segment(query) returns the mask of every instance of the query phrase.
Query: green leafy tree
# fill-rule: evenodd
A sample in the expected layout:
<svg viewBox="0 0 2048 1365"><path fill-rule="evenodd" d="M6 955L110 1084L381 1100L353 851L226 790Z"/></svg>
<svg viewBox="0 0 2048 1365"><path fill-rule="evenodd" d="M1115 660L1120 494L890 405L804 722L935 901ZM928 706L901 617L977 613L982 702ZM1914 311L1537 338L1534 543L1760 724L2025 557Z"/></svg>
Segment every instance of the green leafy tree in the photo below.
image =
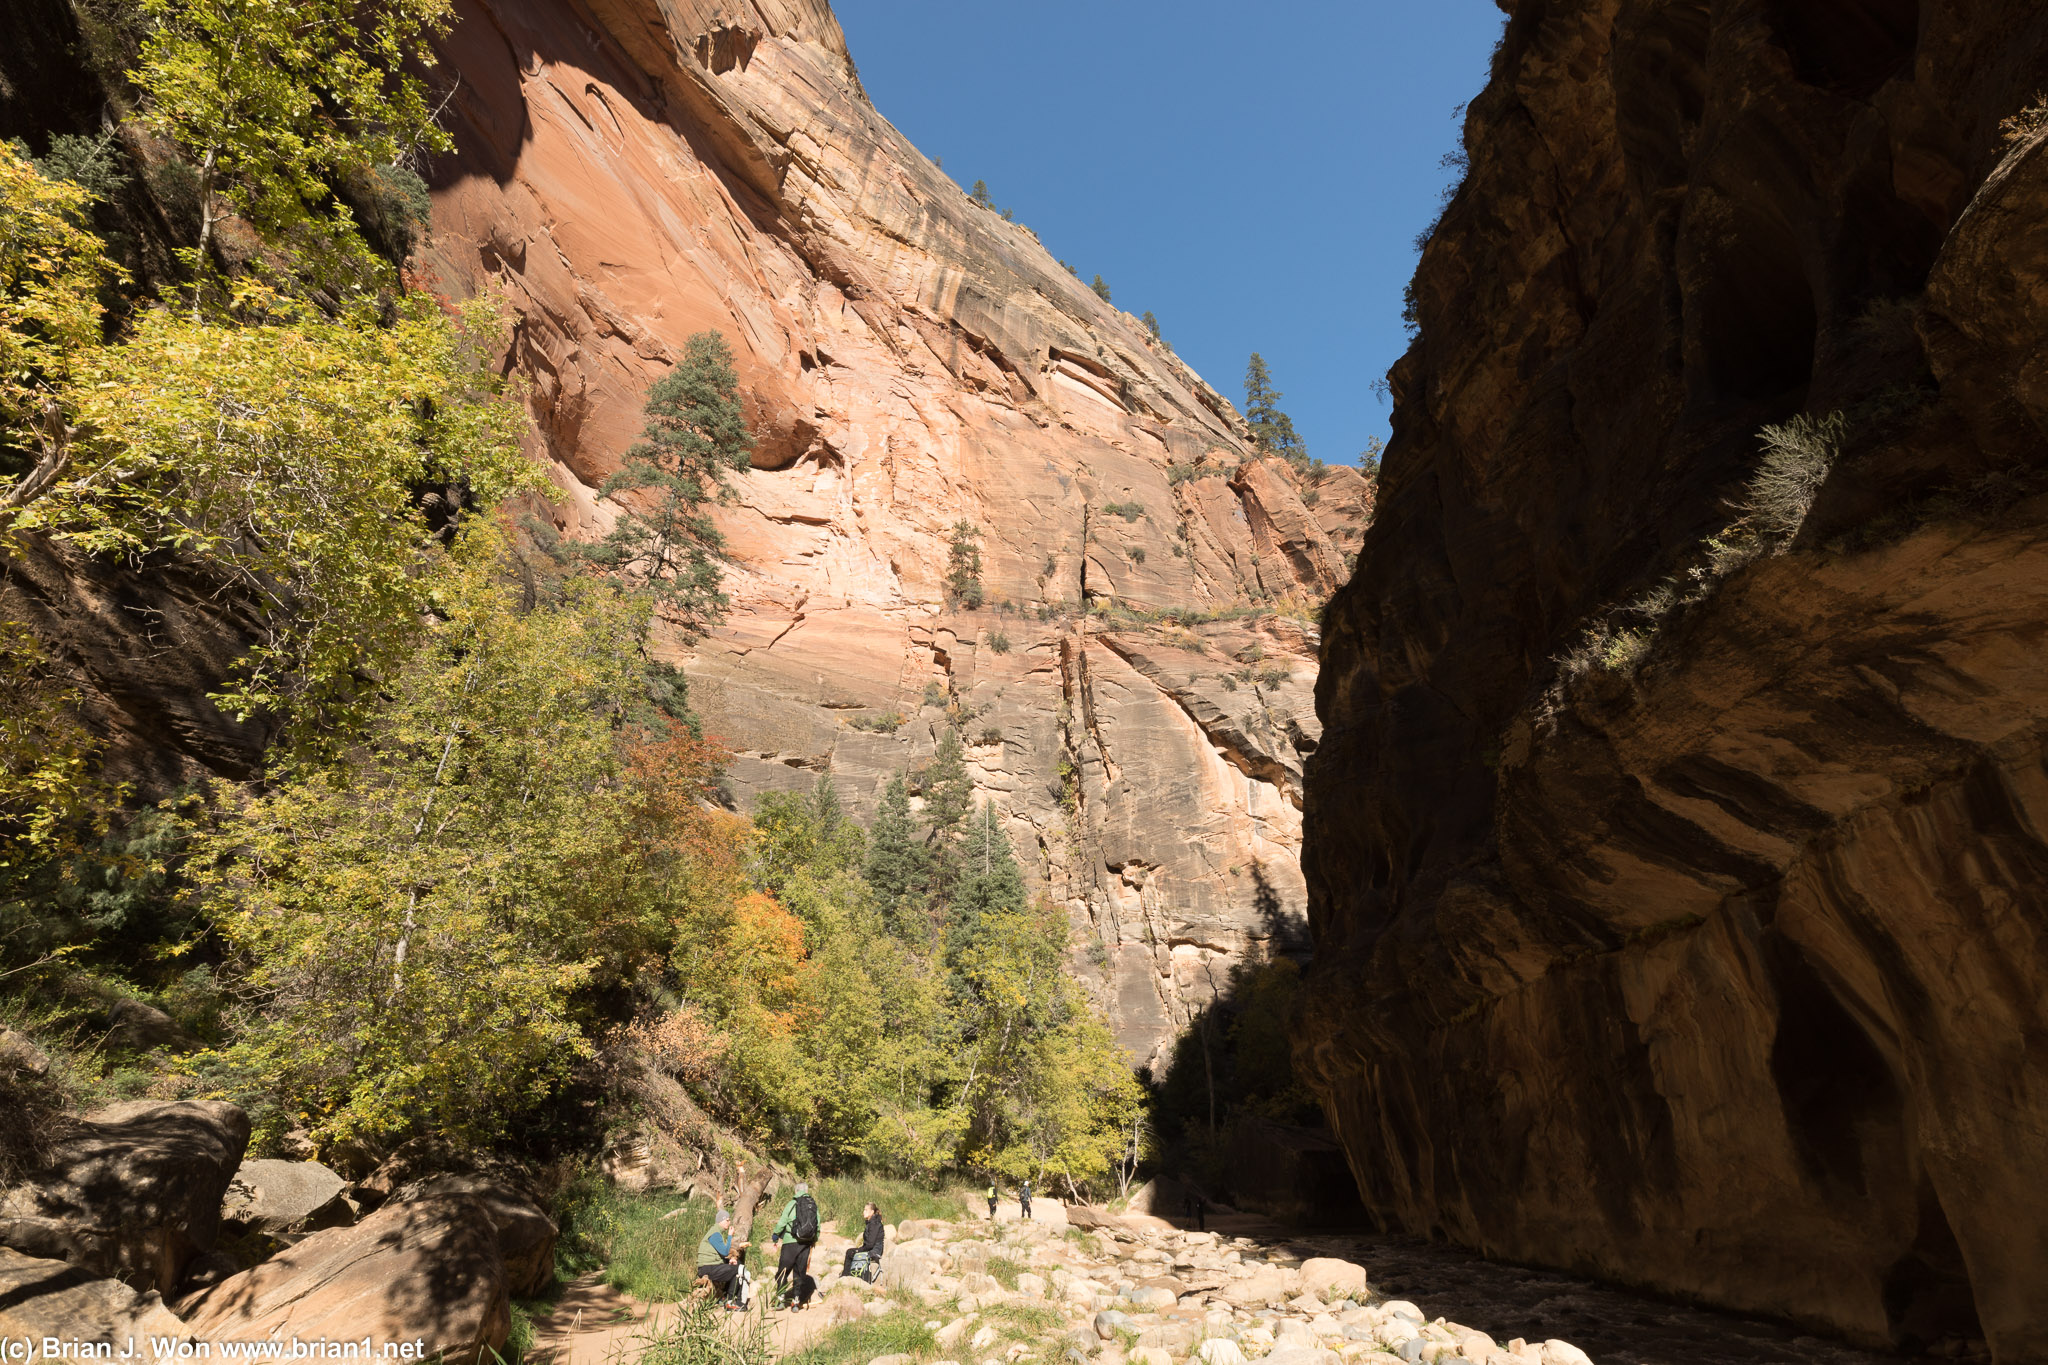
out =
<svg viewBox="0 0 2048 1365"><path fill-rule="evenodd" d="M981 534L979 528L963 520L953 526L949 548L948 572L945 582L946 596L953 604L976 611L982 606L985 596L981 578L983 563L978 541Z"/></svg>
<svg viewBox="0 0 2048 1365"><path fill-rule="evenodd" d="M1094 276L1090 286L1091 290L1106 303L1112 302L1112 291L1099 273Z"/></svg>
<svg viewBox="0 0 2048 1365"><path fill-rule="evenodd" d="M202 264L214 248L223 196L269 240L314 256L345 258L358 269L369 261L345 208L336 207L330 187L397 161L415 150L442 152L453 144L434 124L425 85L414 69L435 64L430 40L446 31L453 19L452 0L300 0L288 5L265 0L141 0L153 25L132 78L146 95L142 118L151 131L179 146L198 168L200 224L196 260Z"/></svg>
<svg viewBox="0 0 2048 1365"><path fill-rule="evenodd" d="M521 414L497 400L498 385L483 363L501 328L486 304L460 329L429 307L408 302L395 326L353 314L335 320L276 300L277 320L261 328L215 325L160 308L143 315L123 343L79 352L64 400L68 444L37 492L14 507L9 530L39 530L91 553L134 556L167 552L196 558L230 575L260 608L263 631L235 683L219 700L238 714L266 711L341 721L408 650L437 585L428 570L460 523L463 502L487 503L540 484L532 465L518 454ZM423 506L415 489L456 489L456 502Z"/></svg>
<svg viewBox="0 0 2048 1365"><path fill-rule="evenodd" d="M43 495L68 467L79 432L64 405L65 388L74 379L80 358L99 346L103 317L98 291L117 275L100 239L81 226L91 198L80 186L48 179L12 144L0 143L0 473L12 481L0 501L0 530L16 519L17 510Z"/></svg>
<svg viewBox="0 0 2048 1365"><path fill-rule="evenodd" d="M706 503L730 497L728 475L748 468L753 441L747 428L729 347L720 333L703 331L688 338L682 363L651 387L646 408L648 421L642 440L628 451L623 468L604 483L601 494L618 499L625 510L606 538L583 552L588 559L641 585L664 615L697 633L721 617L728 606L717 561L725 542L705 509Z"/></svg>
<svg viewBox="0 0 2048 1365"><path fill-rule="evenodd" d="M1066 970L1067 923L1056 911L1040 906L988 914L972 944L961 955L960 973L967 986L958 1009L960 1075L956 1092L966 1164L1008 1179L1062 1179L1074 1188L1104 1178L1124 1149L1130 1124L1143 1099L1127 1060L1102 1023L1089 1010Z"/></svg>
<svg viewBox="0 0 2048 1365"><path fill-rule="evenodd" d="M1252 353L1245 376L1246 418L1252 430L1255 446L1260 452L1292 459L1306 459L1306 450L1290 419L1276 404L1284 395L1274 388L1269 368L1260 354Z"/></svg>
<svg viewBox="0 0 2048 1365"><path fill-rule="evenodd" d="M829 773L820 776L811 793L769 792L759 797L753 819L755 879L766 890L784 899L793 879L803 873L816 879L858 874L866 863L866 837L860 826L846 816Z"/></svg>
<svg viewBox="0 0 2048 1365"><path fill-rule="evenodd" d="M1151 340L1156 343L1162 342L1160 325L1155 315L1149 310L1141 314L1141 319Z"/></svg>
<svg viewBox="0 0 2048 1365"><path fill-rule="evenodd" d="M994 208L990 192L984 180L976 179L969 193L970 199L979 206L985 208Z"/></svg>
<svg viewBox="0 0 2048 1365"><path fill-rule="evenodd" d="M417 655L391 679L392 701L361 748L342 765L288 769L267 793L234 805L194 840L200 883L221 933L248 965L245 988L260 1014L229 1054L233 1068L261 1077L279 1104L278 1122L306 1124L319 1140L381 1139L429 1128L480 1142L496 1135L588 1049L575 999L593 980L631 975L628 962L659 949L661 925L633 912L646 902L621 883L621 870L635 866L618 734L640 680L633 660L645 644L646 609L597 585L575 585L567 603L522 613L488 564L447 583L440 620Z"/></svg>

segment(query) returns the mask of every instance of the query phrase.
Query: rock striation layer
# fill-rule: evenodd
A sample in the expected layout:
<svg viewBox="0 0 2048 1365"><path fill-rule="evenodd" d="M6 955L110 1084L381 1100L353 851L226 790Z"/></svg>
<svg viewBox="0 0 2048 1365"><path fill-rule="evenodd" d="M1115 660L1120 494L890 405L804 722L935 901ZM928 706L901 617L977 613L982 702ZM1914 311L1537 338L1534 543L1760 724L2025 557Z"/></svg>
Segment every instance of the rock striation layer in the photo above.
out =
<svg viewBox="0 0 2048 1365"><path fill-rule="evenodd" d="M1867 1341L2048 1360L2047 1051L2048 692L2038 660L2048 598L2048 231L2048 132L2020 114L2048 84L2048 10L2005 0L1519 1L1466 127L1470 174L1426 246L1415 284L1421 335L1392 374L1396 403L1380 513L1327 620L1317 701L1325 732L1308 768L1307 869L1316 957L1301 1053L1371 1207L1387 1222L1482 1249L1803 1321ZM1840 421L1790 430L1790 467L1825 481L1790 539L1759 537L1760 431L1799 415Z"/></svg>
<svg viewBox="0 0 2048 1365"><path fill-rule="evenodd" d="M1035 881L1070 910L1088 973L1135 1055L1151 1061L1243 956L1301 924L1304 893L1298 869L1302 758L1313 749L1314 608L1342 578L1370 509L1370 488L1352 469L1335 470L1313 490L1284 462L1250 460L1239 415L1134 318L1109 306L1052 257L1029 229L974 203L873 109L824 0L765 0L752 4L461 0L445 66L460 78L446 112L459 149L432 169L435 239L425 269L448 293L500 290L518 320L509 362L528 378L536 445L564 494L550 513L569 535L600 536L619 513L597 490L639 434L644 394L698 330L721 330L732 345L758 447L718 520L732 547L730 622L683 655L708 729L739 753L732 775L742 795L834 777L841 794L868 809L889 773L927 760L944 725L962 729L980 795L995 804ZM984 607L949 609L944 588L954 527L978 527Z"/></svg>

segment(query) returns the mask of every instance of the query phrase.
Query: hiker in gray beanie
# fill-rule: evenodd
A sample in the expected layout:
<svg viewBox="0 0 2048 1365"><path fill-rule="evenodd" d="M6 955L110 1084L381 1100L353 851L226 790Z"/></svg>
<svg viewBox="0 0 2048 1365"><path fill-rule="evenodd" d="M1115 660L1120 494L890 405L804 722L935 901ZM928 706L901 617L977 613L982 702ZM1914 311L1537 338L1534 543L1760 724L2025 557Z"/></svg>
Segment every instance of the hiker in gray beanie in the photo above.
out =
<svg viewBox="0 0 2048 1365"><path fill-rule="evenodd" d="M808 1273L809 1254L819 1238L820 1222L818 1210L807 1183L798 1182L791 1199L780 1215L770 1241L780 1248L773 1303L777 1307L806 1308L816 1285Z"/></svg>

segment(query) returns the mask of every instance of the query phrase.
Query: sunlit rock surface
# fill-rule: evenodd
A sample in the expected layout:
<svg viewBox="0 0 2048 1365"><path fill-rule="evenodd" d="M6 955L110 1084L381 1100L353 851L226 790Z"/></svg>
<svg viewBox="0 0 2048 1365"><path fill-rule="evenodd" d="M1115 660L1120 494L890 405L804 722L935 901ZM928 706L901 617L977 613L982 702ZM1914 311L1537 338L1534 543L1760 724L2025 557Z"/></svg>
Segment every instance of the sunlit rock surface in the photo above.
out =
<svg viewBox="0 0 2048 1365"><path fill-rule="evenodd" d="M927 759L949 712L966 739L979 794L997 805L1030 875L1072 916L1077 961L1138 1059L1150 1062L1248 949L1300 926L1305 896L1298 868L1302 759L1313 747L1314 610L1344 576L1370 509L1370 486L1352 470L1336 471L1313 491L1281 461L1250 464L1239 416L1135 319L1102 302L1026 229L974 204L868 104L835 19L822 2L726 7L602 0L587 11L523 0L463 0L444 69L461 77L447 113L460 150L434 167L433 284L450 294L500 289L518 318L511 361L528 380L538 448L566 495L553 514L571 535L600 536L618 512L596 490L639 434L643 394L697 330L718 329L731 341L759 445L720 521L734 552L729 623L684 656L707 727L740 754L732 773L741 793L811 784L824 771L864 811L892 771ZM984 609L949 610L943 592L953 526L980 527ZM1166 608L1238 615L1181 630L1156 619Z"/></svg>

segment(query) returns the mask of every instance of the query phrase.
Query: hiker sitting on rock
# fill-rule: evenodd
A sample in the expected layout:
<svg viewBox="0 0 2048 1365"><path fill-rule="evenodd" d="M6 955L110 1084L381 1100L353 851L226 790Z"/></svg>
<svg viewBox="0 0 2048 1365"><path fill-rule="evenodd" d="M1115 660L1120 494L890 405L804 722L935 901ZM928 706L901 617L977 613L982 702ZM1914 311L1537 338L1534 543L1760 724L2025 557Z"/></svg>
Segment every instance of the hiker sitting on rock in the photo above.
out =
<svg viewBox="0 0 2048 1365"><path fill-rule="evenodd" d="M819 1236L820 1224L817 1206L806 1183L798 1182L792 1198L781 1213L770 1241L779 1247L778 1267L775 1280L775 1302L777 1306L807 1307L815 1282L808 1274L810 1253Z"/></svg>
<svg viewBox="0 0 2048 1365"><path fill-rule="evenodd" d="M872 1281L878 1271L884 1248L885 1236L884 1224L876 1205L871 1202L863 1206L864 1226L862 1240L859 1245L848 1249L845 1254L843 1274L849 1276L856 1275L856 1259L860 1261L860 1273L862 1278Z"/></svg>
<svg viewBox="0 0 2048 1365"><path fill-rule="evenodd" d="M740 1262L749 1243L734 1243L731 1234L731 1214L721 1207L717 1211L715 1223L699 1244L697 1258L697 1272L699 1277L709 1281L721 1302L729 1299L740 1270Z"/></svg>

